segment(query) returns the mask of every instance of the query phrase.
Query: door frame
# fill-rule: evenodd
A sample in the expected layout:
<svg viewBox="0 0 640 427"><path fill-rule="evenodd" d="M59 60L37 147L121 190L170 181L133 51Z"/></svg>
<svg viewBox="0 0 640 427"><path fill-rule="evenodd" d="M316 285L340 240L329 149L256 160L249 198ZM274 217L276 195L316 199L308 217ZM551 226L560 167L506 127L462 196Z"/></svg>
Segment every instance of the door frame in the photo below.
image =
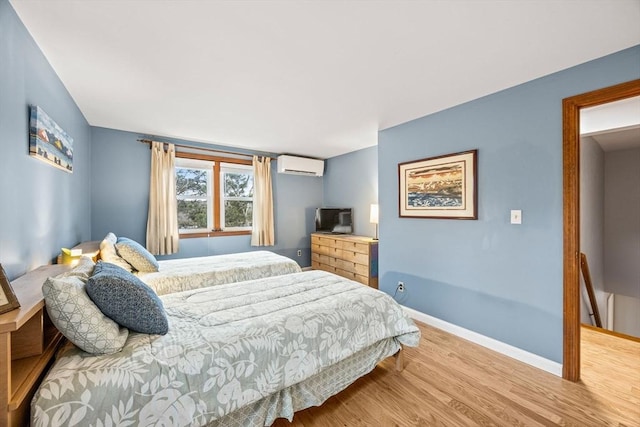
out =
<svg viewBox="0 0 640 427"><path fill-rule="evenodd" d="M578 381L580 377L580 265L579 257L580 253L580 206L579 202L580 160L580 135L579 131L580 109L616 101L640 95L640 79L639 79L563 99L563 261L563 378L572 381Z"/></svg>

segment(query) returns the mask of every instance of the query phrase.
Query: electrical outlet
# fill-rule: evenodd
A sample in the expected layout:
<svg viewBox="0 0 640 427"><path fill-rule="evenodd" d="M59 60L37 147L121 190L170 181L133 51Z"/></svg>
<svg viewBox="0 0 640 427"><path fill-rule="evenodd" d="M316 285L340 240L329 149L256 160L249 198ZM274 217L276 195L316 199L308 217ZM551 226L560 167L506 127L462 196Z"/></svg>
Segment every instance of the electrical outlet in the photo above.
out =
<svg viewBox="0 0 640 427"><path fill-rule="evenodd" d="M403 282L401 281L399 281L397 287L397 291L401 293L403 293L405 289L405 286Z"/></svg>
<svg viewBox="0 0 640 427"><path fill-rule="evenodd" d="M301 250L297 250L297 255L298 257L302 256L302 252Z"/></svg>

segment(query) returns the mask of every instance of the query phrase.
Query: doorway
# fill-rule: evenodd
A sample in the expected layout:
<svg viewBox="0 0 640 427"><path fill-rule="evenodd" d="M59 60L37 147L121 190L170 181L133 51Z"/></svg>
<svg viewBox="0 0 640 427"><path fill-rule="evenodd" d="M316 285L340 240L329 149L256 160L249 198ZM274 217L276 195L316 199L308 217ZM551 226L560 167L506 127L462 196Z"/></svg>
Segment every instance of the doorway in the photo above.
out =
<svg viewBox="0 0 640 427"><path fill-rule="evenodd" d="M580 242L582 277L582 292L581 319L582 323L633 337L640 337L640 261L640 96L580 109ZM588 294L585 278L590 278L592 292Z"/></svg>
<svg viewBox="0 0 640 427"><path fill-rule="evenodd" d="M591 107L640 95L640 79L571 97L563 100L563 259L563 326L564 330L563 349L563 378L572 381L578 381L580 377L580 327L581 323L580 306L580 213L579 195L580 165L580 109Z"/></svg>

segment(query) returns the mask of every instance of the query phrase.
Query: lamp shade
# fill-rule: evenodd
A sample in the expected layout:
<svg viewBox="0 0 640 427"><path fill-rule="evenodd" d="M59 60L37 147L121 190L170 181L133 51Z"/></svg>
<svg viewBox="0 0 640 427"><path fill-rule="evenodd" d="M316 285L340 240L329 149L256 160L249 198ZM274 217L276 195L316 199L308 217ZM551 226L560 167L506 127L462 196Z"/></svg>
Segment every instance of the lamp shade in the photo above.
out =
<svg viewBox="0 0 640 427"><path fill-rule="evenodd" d="M377 224L379 223L379 205L377 204L371 204L370 209L370 223Z"/></svg>

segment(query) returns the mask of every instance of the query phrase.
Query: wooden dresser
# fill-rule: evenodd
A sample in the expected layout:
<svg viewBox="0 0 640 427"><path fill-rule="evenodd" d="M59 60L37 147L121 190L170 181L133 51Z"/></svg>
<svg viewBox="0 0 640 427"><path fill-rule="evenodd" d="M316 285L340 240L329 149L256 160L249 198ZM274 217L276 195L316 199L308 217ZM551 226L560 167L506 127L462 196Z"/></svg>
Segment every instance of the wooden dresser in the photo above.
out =
<svg viewBox="0 0 640 427"><path fill-rule="evenodd" d="M311 240L312 268L331 272L356 281L377 289L378 285L378 241L369 237L350 235L340 235L312 233Z"/></svg>
<svg viewBox="0 0 640 427"><path fill-rule="evenodd" d="M21 306L13 311L0 315L0 427L29 426L30 401L63 338L49 319L44 305L42 286L47 277L57 275L70 269L70 265L50 265L40 267L11 282L12 287Z"/></svg>

